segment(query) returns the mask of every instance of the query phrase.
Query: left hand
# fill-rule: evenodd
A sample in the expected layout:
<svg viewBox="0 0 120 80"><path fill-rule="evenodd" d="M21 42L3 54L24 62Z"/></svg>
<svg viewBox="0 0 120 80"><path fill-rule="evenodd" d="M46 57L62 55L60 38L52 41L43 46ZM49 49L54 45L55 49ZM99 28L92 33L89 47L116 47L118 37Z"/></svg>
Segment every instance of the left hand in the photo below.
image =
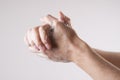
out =
<svg viewBox="0 0 120 80"><path fill-rule="evenodd" d="M52 46L50 42L49 34L51 27L51 26L47 24L43 24L45 25L36 26L28 30L24 38L25 43L28 45L29 50L35 53L36 53L42 57L48 57L44 54L42 53L44 53L46 49L51 49L51 45ZM70 19L61 12L59 13L60 15L59 21L60 21L67 25L71 26Z"/></svg>

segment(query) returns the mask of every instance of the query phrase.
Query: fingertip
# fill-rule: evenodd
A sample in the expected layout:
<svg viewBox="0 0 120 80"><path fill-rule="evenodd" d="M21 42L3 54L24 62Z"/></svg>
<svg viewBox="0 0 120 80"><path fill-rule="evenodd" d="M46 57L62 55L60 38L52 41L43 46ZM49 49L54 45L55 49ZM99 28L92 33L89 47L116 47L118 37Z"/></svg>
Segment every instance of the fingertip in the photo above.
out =
<svg viewBox="0 0 120 80"><path fill-rule="evenodd" d="M41 50L37 47L39 46L34 45L34 47L37 51Z"/></svg>
<svg viewBox="0 0 120 80"><path fill-rule="evenodd" d="M62 14L61 10L60 12L59 10L59 16L63 15Z"/></svg>
<svg viewBox="0 0 120 80"><path fill-rule="evenodd" d="M57 21L57 18L49 14L47 16L50 20Z"/></svg>
<svg viewBox="0 0 120 80"><path fill-rule="evenodd" d="M52 49L51 48L51 45L48 43L46 44L45 45L48 50Z"/></svg>
<svg viewBox="0 0 120 80"><path fill-rule="evenodd" d="M64 15L62 11L59 11L59 14Z"/></svg>
<svg viewBox="0 0 120 80"><path fill-rule="evenodd" d="M38 47L43 53L46 49L47 48L43 45L39 45Z"/></svg>
<svg viewBox="0 0 120 80"><path fill-rule="evenodd" d="M49 14L47 14L46 18L50 18L49 19L53 18L53 16Z"/></svg>

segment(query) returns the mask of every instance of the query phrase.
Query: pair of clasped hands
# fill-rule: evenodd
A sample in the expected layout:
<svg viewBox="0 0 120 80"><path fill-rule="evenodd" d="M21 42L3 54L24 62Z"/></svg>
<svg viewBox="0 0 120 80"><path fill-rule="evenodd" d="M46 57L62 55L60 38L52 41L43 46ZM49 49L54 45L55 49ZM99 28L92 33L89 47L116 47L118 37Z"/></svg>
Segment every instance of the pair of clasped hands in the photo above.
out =
<svg viewBox="0 0 120 80"><path fill-rule="evenodd" d="M48 15L42 18L41 17L41 21L43 24L39 26L34 27L28 30L25 36L25 38L24 38L26 43L31 51L36 53L37 54L41 54L47 56L45 57L51 60L61 62L61 61L64 62L72 62L74 59L76 55L77 57L77 50L81 51L80 52L79 54L83 54L84 52L89 50L89 48L87 44L78 37L76 33L73 29L71 25L70 18L66 16L61 12L59 12L59 18L57 18L51 15Z"/></svg>

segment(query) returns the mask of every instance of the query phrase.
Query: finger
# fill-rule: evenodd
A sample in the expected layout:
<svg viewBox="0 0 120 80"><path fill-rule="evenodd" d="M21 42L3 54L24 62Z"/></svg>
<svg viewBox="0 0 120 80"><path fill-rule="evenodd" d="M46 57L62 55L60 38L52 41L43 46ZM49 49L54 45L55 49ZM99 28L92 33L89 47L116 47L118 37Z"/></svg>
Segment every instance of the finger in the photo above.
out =
<svg viewBox="0 0 120 80"><path fill-rule="evenodd" d="M31 30L33 29L29 29L27 32L27 38L29 45L30 46L34 46L35 45L31 38Z"/></svg>
<svg viewBox="0 0 120 80"><path fill-rule="evenodd" d="M48 24L53 27L54 26L56 26L56 24L58 21L59 20L51 15L47 15L46 17L40 19L41 21Z"/></svg>
<svg viewBox="0 0 120 80"><path fill-rule="evenodd" d="M36 47L37 47L41 50L45 51L46 48L45 47L41 40L39 32L39 27L41 26L36 26L38 27L34 27L32 30L31 38L34 43L35 43Z"/></svg>
<svg viewBox="0 0 120 80"><path fill-rule="evenodd" d="M42 53L37 53L37 55L43 58L44 58L48 59L47 55L46 55Z"/></svg>
<svg viewBox="0 0 120 80"><path fill-rule="evenodd" d="M71 27L71 25L70 18L65 15L60 11L59 13L60 19L59 17L60 21L64 22L67 26Z"/></svg>
<svg viewBox="0 0 120 80"><path fill-rule="evenodd" d="M27 34L26 33L24 37L24 41L28 47L29 45L30 47L30 43L29 43L27 38Z"/></svg>
<svg viewBox="0 0 120 80"><path fill-rule="evenodd" d="M44 24L46 25L41 26L39 29L41 40L43 44L44 44L47 49L51 49L51 46L49 36L49 32L51 28L52 27L48 24Z"/></svg>
<svg viewBox="0 0 120 80"><path fill-rule="evenodd" d="M37 53L35 54L43 58L48 58L46 54L45 56L44 52L43 54L41 50L40 50L35 46L30 46L29 49L31 51L34 53Z"/></svg>
<svg viewBox="0 0 120 80"><path fill-rule="evenodd" d="M29 49L31 51L35 53L36 53L40 52L39 48L38 48L34 45L35 46L30 46Z"/></svg>

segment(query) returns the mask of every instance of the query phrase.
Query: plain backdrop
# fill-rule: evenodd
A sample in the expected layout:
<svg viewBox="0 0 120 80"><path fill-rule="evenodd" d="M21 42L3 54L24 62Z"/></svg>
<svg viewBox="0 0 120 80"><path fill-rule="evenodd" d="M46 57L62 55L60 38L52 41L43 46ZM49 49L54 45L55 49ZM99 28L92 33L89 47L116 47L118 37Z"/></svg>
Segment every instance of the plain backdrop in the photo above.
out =
<svg viewBox="0 0 120 80"><path fill-rule="evenodd" d="M62 11L71 18L73 27L76 31L80 37L82 39L87 42L90 46L96 48L109 51L120 51L120 0L0 0L0 80L92 80L82 69L78 68L75 64L71 63L61 63L49 61L41 58L33 53L30 52L27 47L24 43L23 38L26 31L30 28L41 24L40 19L42 17L43 17L48 14L51 14L57 17L58 17L58 11Z"/></svg>

